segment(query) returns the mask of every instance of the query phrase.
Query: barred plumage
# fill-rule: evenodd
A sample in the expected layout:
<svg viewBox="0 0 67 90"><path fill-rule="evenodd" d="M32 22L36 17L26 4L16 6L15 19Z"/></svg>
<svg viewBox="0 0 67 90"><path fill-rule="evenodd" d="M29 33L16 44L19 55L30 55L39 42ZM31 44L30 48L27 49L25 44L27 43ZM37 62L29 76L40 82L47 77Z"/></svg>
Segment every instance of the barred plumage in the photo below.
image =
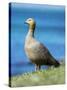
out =
<svg viewBox="0 0 67 90"><path fill-rule="evenodd" d="M26 22L29 26L29 31L26 37L25 44L25 51L27 56L30 60L30 61L36 65L36 70L39 70L41 65L49 65L47 66L55 65L53 66L57 67L61 64L55 59L54 58L49 51L43 44L39 42L34 38L34 34L35 26L36 25L34 20L31 18L30 18L26 20Z"/></svg>

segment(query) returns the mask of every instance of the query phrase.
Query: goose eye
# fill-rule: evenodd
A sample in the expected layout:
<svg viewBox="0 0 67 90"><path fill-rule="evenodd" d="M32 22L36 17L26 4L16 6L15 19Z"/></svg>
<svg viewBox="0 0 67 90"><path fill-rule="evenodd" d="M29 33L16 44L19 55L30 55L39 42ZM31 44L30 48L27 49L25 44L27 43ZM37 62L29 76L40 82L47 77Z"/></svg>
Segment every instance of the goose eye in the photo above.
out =
<svg viewBox="0 0 67 90"><path fill-rule="evenodd" d="M31 21L30 19L29 21Z"/></svg>

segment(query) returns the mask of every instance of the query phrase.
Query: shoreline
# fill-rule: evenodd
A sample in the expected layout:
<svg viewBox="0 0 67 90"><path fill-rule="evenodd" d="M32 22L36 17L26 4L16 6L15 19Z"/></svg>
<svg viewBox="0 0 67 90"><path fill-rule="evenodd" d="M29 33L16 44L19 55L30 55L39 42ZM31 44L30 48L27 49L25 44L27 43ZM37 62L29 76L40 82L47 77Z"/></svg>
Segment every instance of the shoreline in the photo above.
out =
<svg viewBox="0 0 67 90"><path fill-rule="evenodd" d="M61 63L61 66L57 68L50 68L46 70L42 70L35 72L31 72L30 74L30 72L22 74L23 75L12 76L11 79L11 87L18 87L29 86L33 86L46 85L50 85L63 84L65 83L65 64L64 61L62 65Z"/></svg>

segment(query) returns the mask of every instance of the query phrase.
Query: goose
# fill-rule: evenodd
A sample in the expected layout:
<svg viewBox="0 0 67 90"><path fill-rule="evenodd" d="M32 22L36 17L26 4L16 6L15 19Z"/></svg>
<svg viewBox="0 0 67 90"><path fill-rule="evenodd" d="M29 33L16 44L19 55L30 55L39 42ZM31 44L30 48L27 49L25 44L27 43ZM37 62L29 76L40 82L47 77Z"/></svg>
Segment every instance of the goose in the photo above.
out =
<svg viewBox="0 0 67 90"><path fill-rule="evenodd" d="M24 45L25 49L25 52L29 60L34 64L35 64L35 71L40 70L42 65L53 66L58 67L60 64L51 54L47 48L41 43L35 39L34 33L36 24L33 18L29 18L25 21L26 25L27 23L29 27L28 33L25 40L25 47Z"/></svg>

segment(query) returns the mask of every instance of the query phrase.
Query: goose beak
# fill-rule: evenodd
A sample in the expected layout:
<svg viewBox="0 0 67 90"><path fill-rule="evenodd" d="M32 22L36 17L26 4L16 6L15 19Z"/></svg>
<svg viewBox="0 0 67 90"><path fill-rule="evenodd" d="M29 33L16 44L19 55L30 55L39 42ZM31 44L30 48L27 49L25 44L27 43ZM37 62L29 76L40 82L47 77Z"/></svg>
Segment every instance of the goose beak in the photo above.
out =
<svg viewBox="0 0 67 90"><path fill-rule="evenodd" d="M27 21L23 22L26 24L27 24Z"/></svg>

